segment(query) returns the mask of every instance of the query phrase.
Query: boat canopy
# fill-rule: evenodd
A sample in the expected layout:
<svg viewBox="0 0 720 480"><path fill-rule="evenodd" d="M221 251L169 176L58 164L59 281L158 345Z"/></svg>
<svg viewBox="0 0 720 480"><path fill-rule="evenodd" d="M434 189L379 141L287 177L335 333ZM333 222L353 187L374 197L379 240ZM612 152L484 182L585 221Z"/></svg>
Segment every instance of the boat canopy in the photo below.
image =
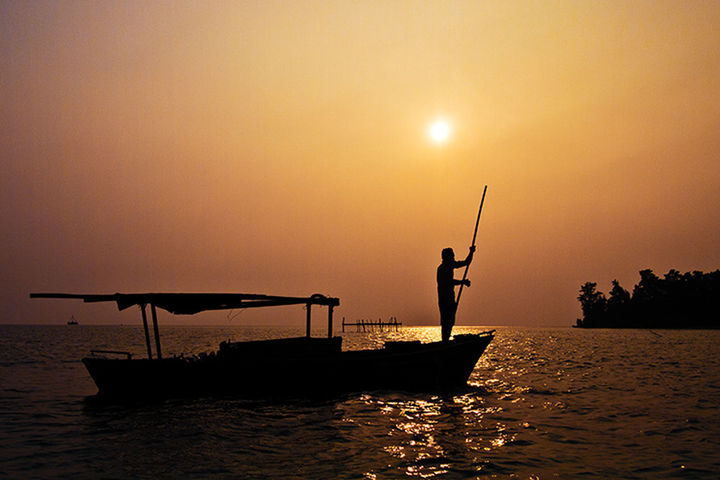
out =
<svg viewBox="0 0 720 480"><path fill-rule="evenodd" d="M146 306L150 304L156 348L156 355L158 359L162 359L156 308L161 308L173 314L190 315L205 311L237 309L292 305L305 305L307 310L306 323L306 337L311 337L311 305L323 305L328 307L328 338L332 338L333 309L340 303L338 298L330 297L320 294L314 294L308 297L292 297L257 294L227 293L185 293L83 294L59 293L30 293L30 298L75 299L82 299L85 303L104 302L116 302L119 310L123 310L136 305L140 307L143 322L148 358L152 360L152 351L146 311Z"/></svg>
<svg viewBox="0 0 720 480"><path fill-rule="evenodd" d="M143 293L125 294L121 293L109 294L80 294L58 293L31 293L29 298L47 298L80 299L87 303L102 302L116 302L119 310L123 310L136 305L140 306L153 305L174 314L190 315L205 311L214 310L237 309L289 305L316 305L339 306L339 299L317 294L307 297L291 297L256 294L228 293Z"/></svg>

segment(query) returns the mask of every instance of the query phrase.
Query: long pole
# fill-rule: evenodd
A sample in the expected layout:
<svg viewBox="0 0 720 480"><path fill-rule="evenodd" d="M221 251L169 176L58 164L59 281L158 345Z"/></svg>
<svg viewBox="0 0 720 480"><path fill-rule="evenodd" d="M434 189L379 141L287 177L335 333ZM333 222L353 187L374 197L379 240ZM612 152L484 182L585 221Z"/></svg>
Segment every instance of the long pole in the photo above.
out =
<svg viewBox="0 0 720 480"><path fill-rule="evenodd" d="M487 185L485 185L479 208L474 231L472 242L472 246L475 247L476 245L476 240L479 223L480 218L484 202L485 197L487 190ZM461 283L458 293L456 301L456 309L459 302L464 285ZM469 268L469 263L465 268L462 280L464 281L466 280Z"/></svg>

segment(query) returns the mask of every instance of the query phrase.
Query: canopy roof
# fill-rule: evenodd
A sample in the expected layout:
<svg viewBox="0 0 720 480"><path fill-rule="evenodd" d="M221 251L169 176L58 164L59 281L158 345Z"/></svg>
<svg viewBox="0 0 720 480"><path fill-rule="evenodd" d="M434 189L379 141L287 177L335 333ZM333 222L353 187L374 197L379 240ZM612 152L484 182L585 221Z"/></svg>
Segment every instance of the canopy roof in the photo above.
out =
<svg viewBox="0 0 720 480"><path fill-rule="evenodd" d="M142 306L150 304L174 314L182 314L189 315L210 310L217 310L305 304L306 305L316 305L339 306L339 299L318 294L307 297L290 297L255 294L229 293L141 293L125 294L121 293L109 294L81 294L59 293L31 293L29 298L48 298L81 299L86 303L99 302L116 302L120 311L135 305Z"/></svg>

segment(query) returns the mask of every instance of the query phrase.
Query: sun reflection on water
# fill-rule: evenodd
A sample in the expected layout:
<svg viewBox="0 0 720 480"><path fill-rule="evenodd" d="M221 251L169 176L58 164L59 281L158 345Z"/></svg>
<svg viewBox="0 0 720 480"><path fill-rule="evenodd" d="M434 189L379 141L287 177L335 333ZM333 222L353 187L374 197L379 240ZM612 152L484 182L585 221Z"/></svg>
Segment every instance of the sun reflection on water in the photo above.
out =
<svg viewBox="0 0 720 480"><path fill-rule="evenodd" d="M390 398L365 395L361 398L366 404L380 411L389 424L382 450L399 464L405 475L412 477L430 478L446 474L456 467L458 458L466 458L462 464L471 466L471 470L464 473L471 476L487 468L487 453L507 446L515 440L515 434L509 432L508 425L496 419L503 409L497 405L485 405L485 399L475 391L462 394L445 396L429 396L422 398L397 396Z"/></svg>

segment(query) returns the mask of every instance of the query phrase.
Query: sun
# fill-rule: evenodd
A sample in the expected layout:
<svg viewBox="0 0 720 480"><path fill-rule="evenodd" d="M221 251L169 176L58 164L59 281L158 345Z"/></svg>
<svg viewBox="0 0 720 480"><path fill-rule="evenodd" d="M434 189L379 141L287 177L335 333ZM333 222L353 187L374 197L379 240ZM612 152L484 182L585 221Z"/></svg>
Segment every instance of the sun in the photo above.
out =
<svg viewBox="0 0 720 480"><path fill-rule="evenodd" d="M430 138L434 143L439 144L445 143L448 139L450 135L451 131L451 126L446 120L438 119L431 124L428 129L428 134Z"/></svg>

